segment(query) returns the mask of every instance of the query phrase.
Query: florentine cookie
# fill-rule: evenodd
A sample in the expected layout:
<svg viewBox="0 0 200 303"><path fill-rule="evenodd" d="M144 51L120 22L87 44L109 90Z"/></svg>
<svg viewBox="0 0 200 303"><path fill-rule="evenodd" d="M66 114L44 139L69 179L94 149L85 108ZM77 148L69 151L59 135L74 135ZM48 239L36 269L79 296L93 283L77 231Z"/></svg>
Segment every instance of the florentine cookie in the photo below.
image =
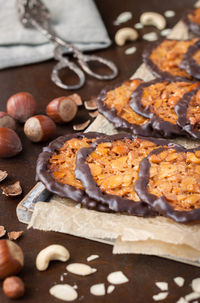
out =
<svg viewBox="0 0 200 303"><path fill-rule="evenodd" d="M140 137L133 139L131 136L123 134L119 134L100 139L94 142L90 148L84 148L79 151L77 155L76 169L75 174L77 179L81 180L86 192L90 198L109 206L110 209L116 212L127 212L130 214L140 216L150 216L155 215L151 208L141 201L134 189L134 184L138 177L138 173L140 161L151 152L151 151L159 146L173 146L173 144L166 140L162 139L144 138Z"/></svg>
<svg viewBox="0 0 200 303"><path fill-rule="evenodd" d="M197 40L197 42L189 47L188 50L183 57L181 62L179 66L185 70L188 74L197 79L200 79L200 40Z"/></svg>
<svg viewBox="0 0 200 303"><path fill-rule="evenodd" d="M200 34L200 8L197 8L192 10L188 10L183 18L184 23L186 24L190 31L191 31L197 35L199 36Z"/></svg>
<svg viewBox="0 0 200 303"><path fill-rule="evenodd" d="M130 108L129 103L131 96L133 92L138 86L143 81L139 79L134 79L126 81L122 84L114 87L102 90L98 98L98 111L105 116L108 120L114 124L116 128L124 129L130 131L135 135L150 136L156 136L155 131L153 133L149 119L145 118L134 111Z"/></svg>
<svg viewBox="0 0 200 303"><path fill-rule="evenodd" d="M175 79L173 78L182 79L186 79L191 80L192 78L186 71L179 67L180 64L184 55L188 50L189 47L195 43L199 39L195 38L191 40L170 40L166 39L161 41L158 41L150 45L146 49L143 54L143 59L144 63L148 66L153 74L157 77L167 79Z"/></svg>
<svg viewBox="0 0 200 303"><path fill-rule="evenodd" d="M175 135L185 135L185 132L178 126L177 121L178 117L174 109L177 103L183 98L185 94L197 88L200 84L199 82L194 82L183 80L174 80L176 81L168 80L157 79L152 81L151 81L140 84L137 89L133 92L130 103L131 108L140 114L150 119L153 129L160 132L164 137L171 137Z"/></svg>
<svg viewBox="0 0 200 303"><path fill-rule="evenodd" d="M171 218L178 222L186 222L200 219L200 185L199 187L200 179L200 148L188 150L182 147L177 147L175 148L159 148L151 152L147 157L143 159L140 165L139 178L135 184L135 189L139 197L154 208L158 212L163 215Z"/></svg>

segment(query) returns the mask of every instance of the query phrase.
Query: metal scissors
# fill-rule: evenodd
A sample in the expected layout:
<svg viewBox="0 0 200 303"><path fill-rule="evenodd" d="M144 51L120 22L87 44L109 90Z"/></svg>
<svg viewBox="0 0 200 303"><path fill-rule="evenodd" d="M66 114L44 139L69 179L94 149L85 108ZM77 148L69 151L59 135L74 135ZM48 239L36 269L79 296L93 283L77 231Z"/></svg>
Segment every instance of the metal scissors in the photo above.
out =
<svg viewBox="0 0 200 303"><path fill-rule="evenodd" d="M17 0L18 11L20 20L25 27L34 27L44 35L50 41L54 44L54 57L58 62L55 66L52 71L51 78L54 83L60 87L66 89L72 90L77 89L83 86L85 82L85 76L84 72L97 79L102 80L109 80L115 78L118 74L118 70L115 64L108 60L95 55L86 55L82 53L79 49L72 44L61 39L55 32L52 28L50 24L50 14L48 10L40 0ZM70 85L64 84L61 80L59 76L59 71L64 68L67 68L74 72L79 78L79 83L74 85ZM101 75L92 71L88 64L92 61L96 61L105 65L111 70L111 73L107 75ZM72 52L74 58L76 58L83 71L79 68L78 66L63 55L65 49Z"/></svg>

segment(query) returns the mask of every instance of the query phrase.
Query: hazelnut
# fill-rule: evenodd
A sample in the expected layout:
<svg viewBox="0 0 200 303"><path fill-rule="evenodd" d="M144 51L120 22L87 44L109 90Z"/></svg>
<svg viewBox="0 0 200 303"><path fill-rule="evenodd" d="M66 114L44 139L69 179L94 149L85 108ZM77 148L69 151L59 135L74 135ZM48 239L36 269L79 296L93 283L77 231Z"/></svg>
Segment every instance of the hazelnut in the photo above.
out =
<svg viewBox="0 0 200 303"><path fill-rule="evenodd" d="M66 123L71 121L76 115L78 108L77 104L76 104L72 98L63 96L64 97L60 97L53 100L47 105L46 110L47 115L52 118L55 122L60 123Z"/></svg>
<svg viewBox="0 0 200 303"><path fill-rule="evenodd" d="M8 114L18 121L23 123L24 122L35 113L36 107L36 102L34 98L30 93L24 92L20 92L10 97L7 102L7 110Z"/></svg>
<svg viewBox="0 0 200 303"><path fill-rule="evenodd" d="M15 156L17 154L22 150L22 146L21 141L16 132L13 130L9 128L4 127L0 127L0 157L4 157L3 158Z"/></svg>
<svg viewBox="0 0 200 303"><path fill-rule="evenodd" d="M56 129L56 126L54 122L48 117L44 115L37 115L32 117L27 120L24 126L24 132L27 137L32 141L35 142L39 142L47 140L52 136Z"/></svg>
<svg viewBox="0 0 200 303"><path fill-rule="evenodd" d="M15 276L11 276L11 277L6 278L3 283L3 291L6 296L13 299L22 297L24 295L25 289L24 283L19 277Z"/></svg>
<svg viewBox="0 0 200 303"><path fill-rule="evenodd" d="M0 279L2 279L11 275L17 274L22 268L24 264L24 256L21 248L15 243L9 240L0 240Z"/></svg>
<svg viewBox="0 0 200 303"><path fill-rule="evenodd" d="M14 130L16 129L16 123L14 119L6 113L4 112L0 112L0 127L6 127L10 128Z"/></svg>

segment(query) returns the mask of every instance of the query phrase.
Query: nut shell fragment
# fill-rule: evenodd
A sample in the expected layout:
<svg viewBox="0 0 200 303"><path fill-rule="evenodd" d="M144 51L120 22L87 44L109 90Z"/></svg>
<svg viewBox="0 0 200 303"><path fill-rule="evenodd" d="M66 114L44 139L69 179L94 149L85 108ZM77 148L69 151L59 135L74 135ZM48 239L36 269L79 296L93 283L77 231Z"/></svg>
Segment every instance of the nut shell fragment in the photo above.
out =
<svg viewBox="0 0 200 303"><path fill-rule="evenodd" d="M0 182L4 180L8 175L7 171L0 170Z"/></svg>
<svg viewBox="0 0 200 303"><path fill-rule="evenodd" d="M73 125L73 129L76 131L81 131L85 129L90 123L90 120L88 120L83 123L75 125Z"/></svg>
<svg viewBox="0 0 200 303"><path fill-rule="evenodd" d="M9 240L16 240L21 237L21 235L25 232L23 231L11 231L13 232L8 232L8 236Z"/></svg>
<svg viewBox="0 0 200 303"><path fill-rule="evenodd" d="M5 186L1 186L2 194L6 195L7 196L17 196L21 194L22 193L22 189L19 181L16 181L16 182L10 185Z"/></svg>

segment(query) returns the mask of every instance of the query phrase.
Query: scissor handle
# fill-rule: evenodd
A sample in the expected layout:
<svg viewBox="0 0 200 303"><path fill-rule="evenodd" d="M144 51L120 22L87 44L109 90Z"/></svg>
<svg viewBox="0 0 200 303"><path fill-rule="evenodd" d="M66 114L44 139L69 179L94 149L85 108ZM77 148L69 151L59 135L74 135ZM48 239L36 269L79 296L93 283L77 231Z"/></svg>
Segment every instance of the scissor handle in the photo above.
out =
<svg viewBox="0 0 200 303"><path fill-rule="evenodd" d="M64 89L73 90L78 89L84 85L85 81L85 76L81 69L75 64L72 62L71 62L66 58L63 57L58 60L60 60L54 67L52 71L51 78L52 81L58 86ZM59 71L64 68L67 68L74 72L77 75L79 79L79 83L74 85L68 85L63 83L59 76Z"/></svg>
<svg viewBox="0 0 200 303"><path fill-rule="evenodd" d="M118 74L118 70L115 64L112 62L108 60L98 56L94 55L85 55L81 53L78 53L78 57L76 54L76 56L80 65L86 73L100 80L109 80L115 78ZM92 62L90 61L96 61L102 63L102 64L107 66L112 72L112 73L107 75L103 75L93 72L91 68L89 66L88 62Z"/></svg>

